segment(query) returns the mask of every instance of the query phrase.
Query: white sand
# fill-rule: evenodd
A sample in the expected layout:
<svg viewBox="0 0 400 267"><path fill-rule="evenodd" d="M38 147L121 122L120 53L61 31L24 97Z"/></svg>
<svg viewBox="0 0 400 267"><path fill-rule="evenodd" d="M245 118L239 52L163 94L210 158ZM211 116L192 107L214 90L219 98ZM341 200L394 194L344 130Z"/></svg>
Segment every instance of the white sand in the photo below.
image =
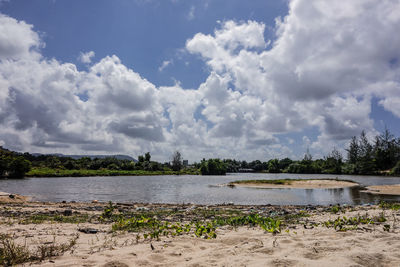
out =
<svg viewBox="0 0 400 267"><path fill-rule="evenodd" d="M367 214L371 216L379 215L382 211L388 219L387 224L391 225L390 233L383 231L383 225L362 225L359 230L355 230L344 232L338 232L333 229L322 226L318 226L312 229L305 229L302 224L291 225L287 233L284 228L281 234L264 233L260 228L241 227L236 230L230 227L225 227L217 230L217 238L210 240L201 239L190 235L175 237L162 237L160 241L142 241L136 242L136 233L124 233L112 234L108 232L111 228L111 224L93 224L85 223L80 225L72 224L50 223L21 225L16 223L10 225L9 218L0 217L0 233L14 236L14 241L27 245L32 248L46 242L64 243L79 233L77 244L73 251L47 261L32 264L32 266L147 266L298 266L400 266L400 212L389 210L383 211L375 207L356 207L353 211L349 210L344 214L335 214L319 211L310 211L311 216L300 219L309 222L319 222L335 219L339 216L354 216ZM18 209L19 211L44 210L50 211L59 209L63 205L51 203L24 207L20 206L9 206L8 209ZM90 227L102 230L96 234L86 234L78 232L77 228ZM1 209L7 207L2 204Z"/></svg>
<svg viewBox="0 0 400 267"><path fill-rule="evenodd" d="M285 184L252 183L232 183L236 186L248 187L263 188L269 189L280 188L284 189L285 188L311 189L316 189L318 188L331 189L349 187L357 186L358 184L354 182L343 181L337 180L327 180L315 179L313 180L295 181L291 181L291 183Z"/></svg>

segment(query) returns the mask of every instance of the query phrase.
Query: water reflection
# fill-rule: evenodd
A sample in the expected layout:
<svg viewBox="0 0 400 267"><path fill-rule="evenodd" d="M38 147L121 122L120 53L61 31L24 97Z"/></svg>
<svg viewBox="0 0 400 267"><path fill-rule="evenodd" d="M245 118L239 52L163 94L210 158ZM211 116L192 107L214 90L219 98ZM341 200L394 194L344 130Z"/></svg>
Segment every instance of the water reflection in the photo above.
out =
<svg viewBox="0 0 400 267"><path fill-rule="evenodd" d="M0 180L0 191L33 196L35 200L44 201L91 201L95 199L101 201L128 202L177 203L215 204L232 202L236 204L297 204L301 205L314 204L328 205L333 204L353 204L376 203L382 200L389 201L400 201L398 196L380 196L360 192L361 187L333 189L267 189L239 187L235 188L217 186L236 180L253 179L282 179L286 178L297 179L307 179L312 178L333 179L337 178L355 181L364 186L378 184L400 184L400 178L388 177L360 176L314 175L268 174L230 174L226 176L142 176L128 177L124 176L114 177L89 177L39 178L32 178L20 180Z"/></svg>

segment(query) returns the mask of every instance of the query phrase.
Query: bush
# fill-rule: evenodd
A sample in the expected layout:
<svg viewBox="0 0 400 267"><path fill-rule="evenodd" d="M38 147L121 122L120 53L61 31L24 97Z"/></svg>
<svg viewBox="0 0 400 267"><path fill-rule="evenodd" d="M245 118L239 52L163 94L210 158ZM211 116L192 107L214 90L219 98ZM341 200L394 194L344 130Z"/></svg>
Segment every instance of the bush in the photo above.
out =
<svg viewBox="0 0 400 267"><path fill-rule="evenodd" d="M391 170L391 174L394 175L400 175L400 161L398 161L394 168Z"/></svg>
<svg viewBox="0 0 400 267"><path fill-rule="evenodd" d="M200 171L202 175L225 175L226 173L227 168L224 162L223 162L219 159L210 159L208 160L203 160L200 167Z"/></svg>

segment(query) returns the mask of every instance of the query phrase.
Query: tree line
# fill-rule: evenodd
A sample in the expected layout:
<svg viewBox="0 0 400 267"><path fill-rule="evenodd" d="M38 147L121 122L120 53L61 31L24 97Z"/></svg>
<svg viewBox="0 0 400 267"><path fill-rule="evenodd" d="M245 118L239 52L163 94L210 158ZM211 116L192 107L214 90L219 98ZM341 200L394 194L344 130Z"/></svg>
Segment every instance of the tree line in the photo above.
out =
<svg viewBox="0 0 400 267"><path fill-rule="evenodd" d="M222 163L226 164L227 172L237 172L250 169L256 172L283 173L281 172L290 173L327 174L335 174L378 175L387 174L396 175L400 175L400 138L396 138L387 128L383 133L376 136L371 143L367 137L365 131L362 131L359 137L353 135L346 150L346 160L343 155L335 148L326 156L321 159L314 160L308 150L303 159L295 161L288 158L280 159L273 159L263 162L257 160L250 162L228 159L224 159Z"/></svg>
<svg viewBox="0 0 400 267"><path fill-rule="evenodd" d="M352 137L346 150L346 160L335 147L325 158L313 160L312 155L307 151L302 160L293 160L289 158L277 159L277 158L266 161L255 160L250 162L231 159L204 159L199 163L194 163L190 168L197 170L203 175L223 175L227 172L237 172L246 171L277 173L312 173L341 174L383 174L400 175L400 138L396 138L386 129L382 134L375 136L372 142L369 141L364 130L359 136ZM32 168L41 168L75 170L95 170L148 171L173 171L178 172L187 167L183 166L181 153L175 150L170 162L160 163L152 160L149 152L139 156L137 162L131 160L119 159L114 157L98 158L83 157L78 159L67 157L51 155L34 155L27 153L18 153L0 147L0 177L8 177L13 178L22 177Z"/></svg>

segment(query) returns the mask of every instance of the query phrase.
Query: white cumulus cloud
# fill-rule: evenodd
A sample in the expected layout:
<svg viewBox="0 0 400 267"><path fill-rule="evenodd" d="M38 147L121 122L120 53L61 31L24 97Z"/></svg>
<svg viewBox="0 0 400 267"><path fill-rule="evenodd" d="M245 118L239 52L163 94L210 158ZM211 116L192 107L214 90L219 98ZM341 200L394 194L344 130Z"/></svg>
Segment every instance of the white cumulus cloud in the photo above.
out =
<svg viewBox="0 0 400 267"><path fill-rule="evenodd" d="M0 16L0 143L12 149L42 152L80 153L89 151L104 152L119 152L134 155L148 151L153 152L155 160L168 160L173 151L179 149L189 160L198 160L204 157L229 157L241 159L264 159L297 155L285 143L295 146L293 138L287 138L285 134L295 132L301 138L304 130L317 129L316 137L303 137L303 145L327 153L334 146L341 147L352 135L357 135L364 129L370 133L376 133L371 115L371 101L375 96L383 108L400 118L400 36L397 32L400 27L400 2L390 0L376 1L370 0L345 2L293 0L289 2L289 14L276 20L274 40L264 40L265 23L255 21L227 21L220 23L212 34L197 33L185 43L186 51L201 58L209 69L209 76L195 89L182 88L180 84L158 87L124 64L116 54L91 62L95 52L81 53L80 60L84 63L92 63L87 71L79 71L74 64L45 58L39 53L43 43L33 26L5 15ZM164 70L173 60L167 60L158 68Z"/></svg>
<svg viewBox="0 0 400 267"><path fill-rule="evenodd" d="M83 63L84 63L88 64L92 62L92 58L95 56L95 52L94 51L90 51L85 53L81 52L78 59Z"/></svg>

